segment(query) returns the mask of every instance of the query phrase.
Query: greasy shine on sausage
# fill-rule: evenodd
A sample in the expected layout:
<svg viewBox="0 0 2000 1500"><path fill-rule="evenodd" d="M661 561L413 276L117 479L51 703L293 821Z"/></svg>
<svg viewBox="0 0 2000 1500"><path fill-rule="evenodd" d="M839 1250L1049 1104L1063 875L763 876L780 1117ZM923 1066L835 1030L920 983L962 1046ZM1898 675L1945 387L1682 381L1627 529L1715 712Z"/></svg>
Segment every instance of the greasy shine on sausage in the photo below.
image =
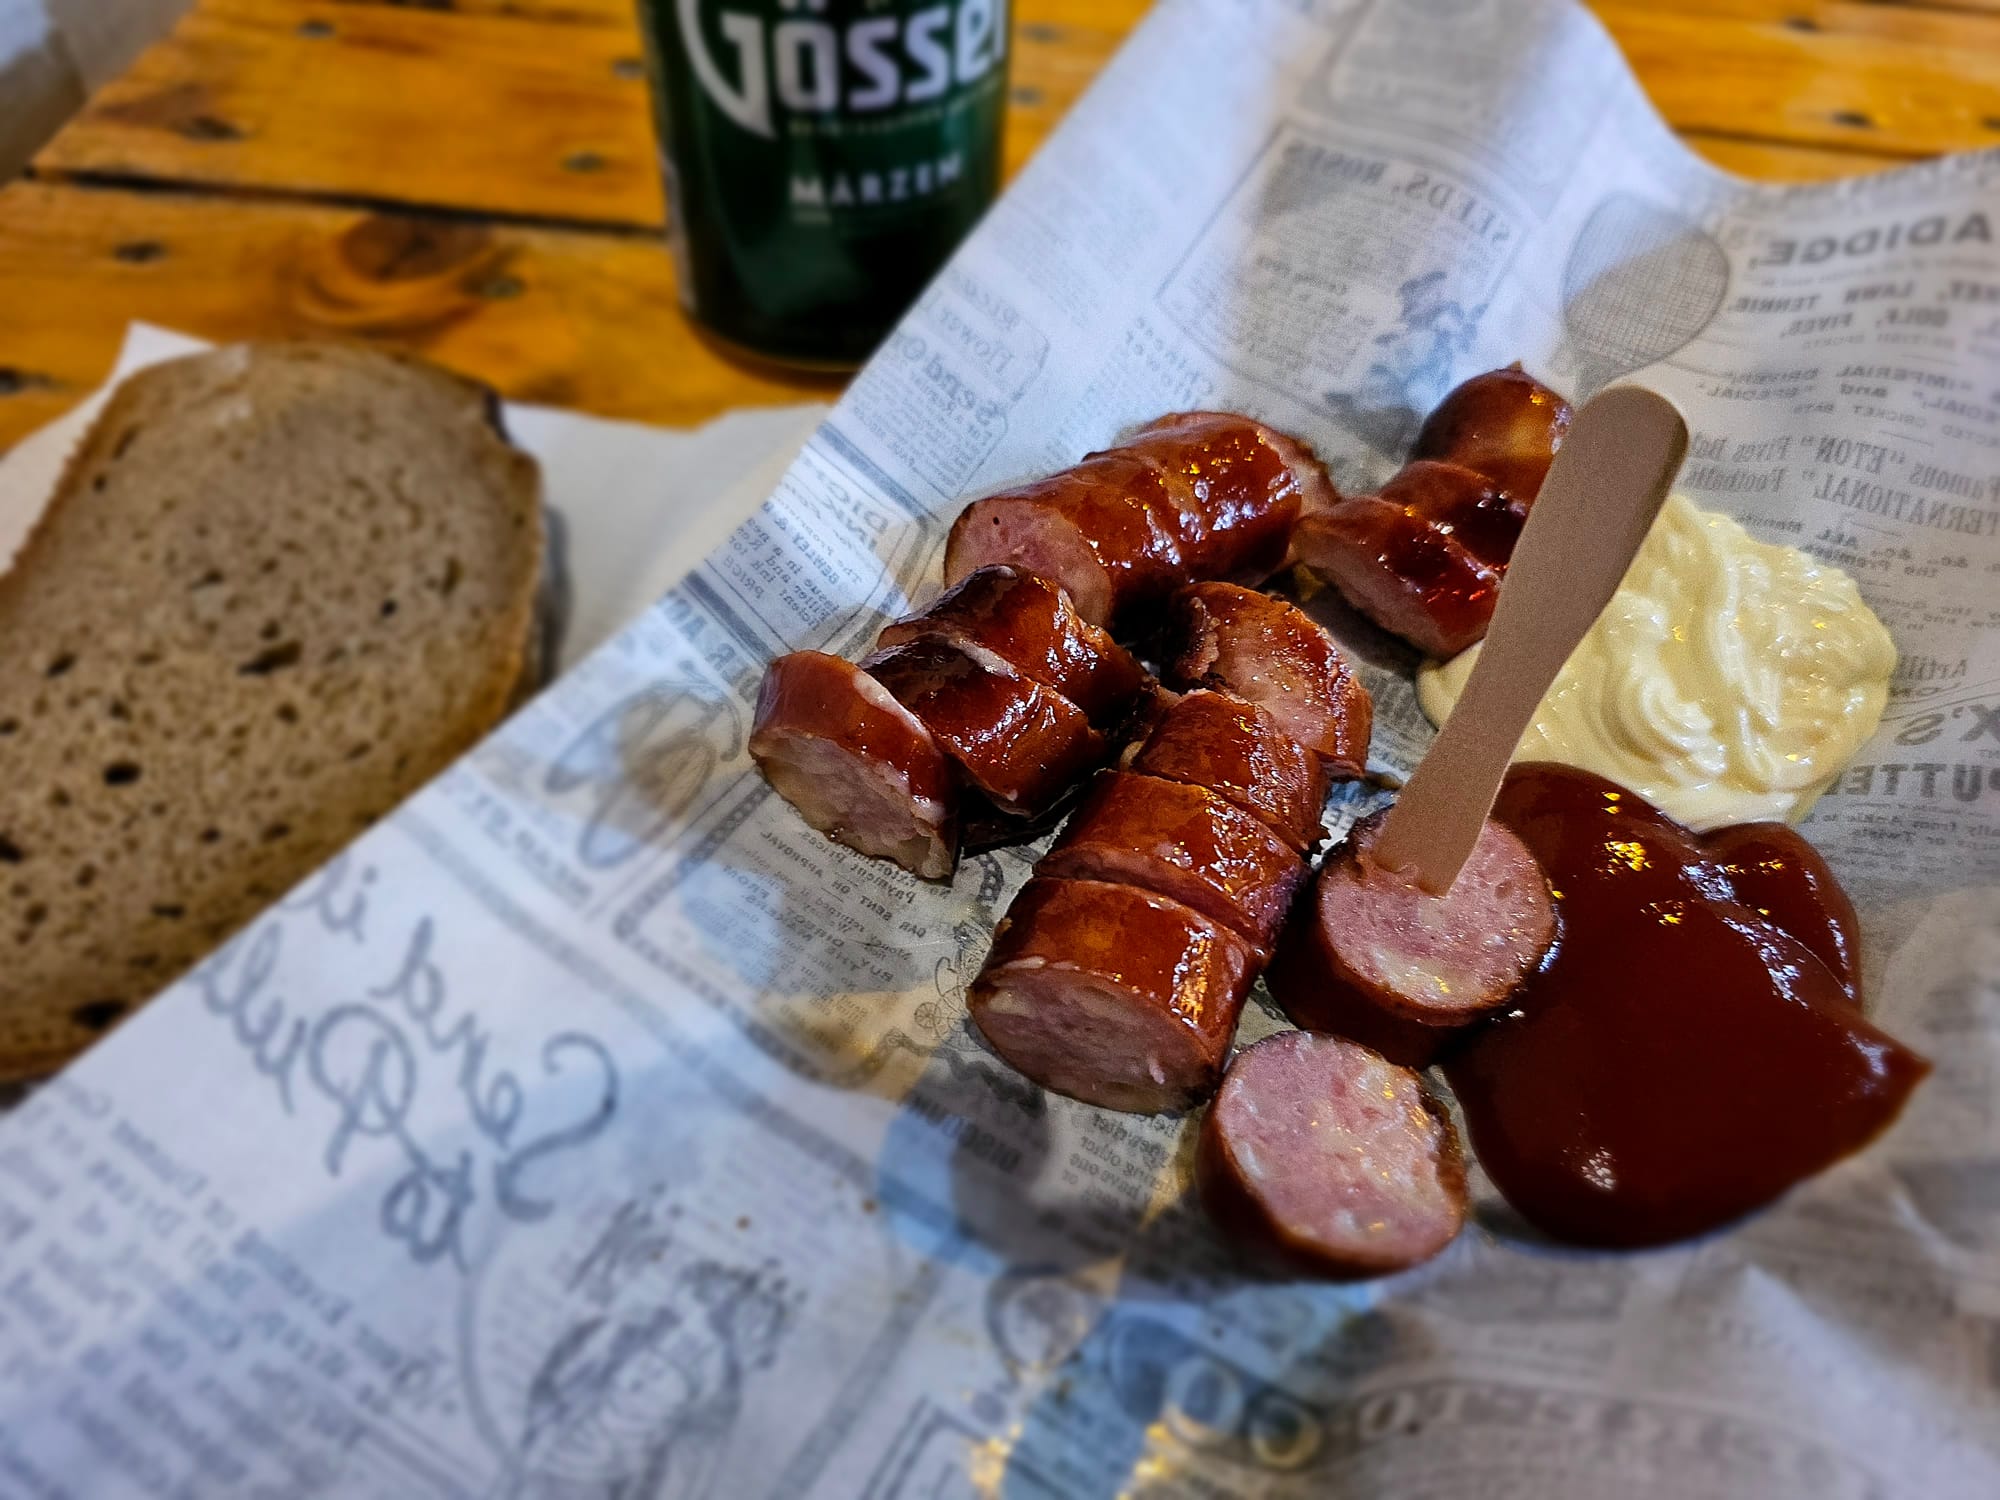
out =
<svg viewBox="0 0 2000 1500"><path fill-rule="evenodd" d="M1232 694L1197 688L1165 704L1129 762L1130 770L1206 788L1262 819L1294 849L1303 852L1320 840L1329 769L1343 776L1359 775L1362 767L1351 762L1333 763L1313 754L1279 726L1268 710Z"/></svg>
<svg viewBox="0 0 2000 1500"><path fill-rule="evenodd" d="M1259 581L1284 563L1293 527L1300 515L1327 507L1337 497L1325 471L1305 445L1249 418L1218 412L1191 412L1160 418L1116 448L1100 451L1064 473L975 502L953 523L944 566L949 583L988 563L1011 563L1054 580L1068 589L1080 613L1094 624L1129 624L1176 584L1212 577Z"/></svg>
<svg viewBox="0 0 2000 1500"><path fill-rule="evenodd" d="M1278 569L1285 559L1292 527L1302 512L1328 507L1337 496L1323 468L1306 445L1251 419L1223 412L1199 411L1169 415L1145 426L1117 451L1153 461L1175 482L1172 491L1182 517L1180 532L1190 577L1259 582Z"/></svg>
<svg viewBox="0 0 2000 1500"><path fill-rule="evenodd" d="M1124 884L1037 878L1024 887L997 929L987 961L967 992L970 1018L995 1051L1029 1079L1057 1093L1115 1110L1149 1113L1186 1108L1214 1090L1258 963L1245 940L1177 901Z"/></svg>
<svg viewBox="0 0 2000 1500"><path fill-rule="evenodd" d="M1129 883L1175 899L1246 938L1262 957L1268 957L1306 870L1301 856L1261 819L1205 788L1125 771L1105 771L1098 776L1084 802L1036 868L1038 875Z"/></svg>
<svg viewBox="0 0 2000 1500"><path fill-rule="evenodd" d="M1483 637L1515 543L1572 417L1568 402L1515 366L1474 377L1448 393L1420 431L1409 463L1374 495L1352 497L1326 510L1301 517L1292 547L1298 560L1334 585L1353 608L1433 657L1453 656Z"/></svg>
<svg viewBox="0 0 2000 1500"><path fill-rule="evenodd" d="M1185 567L1170 512L1133 492L1129 462L1110 454L1024 487L973 502L955 521L949 533L944 568L947 583L953 585L983 565L1010 564L1053 581L1068 591L1079 613L1093 625L1108 626L1156 604L1184 577Z"/></svg>
<svg viewBox="0 0 2000 1500"><path fill-rule="evenodd" d="M1006 813L1031 817L1055 801L1075 780L1104 760L1110 746L1075 703L1019 672L995 654L968 643L925 638L875 652L861 666L924 725L969 781Z"/></svg>
<svg viewBox="0 0 2000 1500"><path fill-rule="evenodd" d="M1528 515L1528 504L1503 490L1479 472L1446 462L1422 460L1410 462L1378 490L1378 498L1406 509L1411 515L1451 536L1482 564L1504 571Z"/></svg>
<svg viewBox="0 0 2000 1500"><path fill-rule="evenodd" d="M1061 588L1041 577L1009 566L997 565L977 570L950 587L922 611L883 628L876 641L879 650L926 638L968 642L1001 657L1019 672L1077 704L1099 728L1122 721L1146 685L1146 674L1132 656L1101 630L1083 620Z"/></svg>
<svg viewBox="0 0 2000 1500"><path fill-rule="evenodd" d="M1406 640L1430 657L1447 658L1484 638L1504 572L1480 560L1454 536L1380 496L1357 496L1345 500L1327 512L1303 519L1294 534L1293 545L1300 562L1333 585L1349 604L1387 631Z"/></svg>
<svg viewBox="0 0 2000 1500"><path fill-rule="evenodd" d="M1474 376L1447 393L1421 427L1410 456L1414 460L1435 459L1459 464L1483 473L1525 505L1533 503L1574 413L1565 399L1516 365Z"/></svg>

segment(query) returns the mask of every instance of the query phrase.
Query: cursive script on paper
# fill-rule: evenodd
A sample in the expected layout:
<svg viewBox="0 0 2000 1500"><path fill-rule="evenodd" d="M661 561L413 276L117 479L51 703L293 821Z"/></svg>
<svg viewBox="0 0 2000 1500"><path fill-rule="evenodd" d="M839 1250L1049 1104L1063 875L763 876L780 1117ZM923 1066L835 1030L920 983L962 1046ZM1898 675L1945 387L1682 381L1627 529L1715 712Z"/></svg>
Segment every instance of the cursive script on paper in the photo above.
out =
<svg viewBox="0 0 2000 1500"><path fill-rule="evenodd" d="M402 1169L379 1203L379 1227L423 1265L443 1259L465 1270L467 1221L484 1206L512 1222L534 1222L551 1213L544 1167L602 1134L617 1110L620 1076L606 1046L585 1032L565 1029L541 1042L529 1080L496 1059L496 1035L469 1004L454 1005L449 978L436 959L437 925L425 914L399 939L379 944L372 937L367 894L375 872L342 856L191 976L209 1012L221 1020L256 1072L269 1081L284 1112L298 1116L314 1101L333 1110L320 1162L335 1177L368 1142L383 1142L397 1153ZM280 976L288 940L347 939L365 951L357 968L366 975L372 956L395 955L340 1002L319 1009L287 998ZM580 1080L586 1102L553 1119L531 1108L533 1082ZM450 1128L419 1128L412 1123L441 1091L456 1111ZM471 1146L438 1144L470 1135Z"/></svg>

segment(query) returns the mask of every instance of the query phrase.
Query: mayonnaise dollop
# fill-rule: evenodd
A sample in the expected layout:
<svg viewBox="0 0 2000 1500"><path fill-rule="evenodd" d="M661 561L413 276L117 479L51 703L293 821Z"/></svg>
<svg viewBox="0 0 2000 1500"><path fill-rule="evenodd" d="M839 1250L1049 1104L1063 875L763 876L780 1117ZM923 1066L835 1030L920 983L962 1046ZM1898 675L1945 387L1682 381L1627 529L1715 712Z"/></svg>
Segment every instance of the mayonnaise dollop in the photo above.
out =
<svg viewBox="0 0 2000 1500"><path fill-rule="evenodd" d="M1846 574L1791 547L1758 542L1734 520L1671 495L1612 600L1558 675L1516 751L1516 760L1556 760L1610 777L1696 830L1765 819L1798 820L1879 724L1897 654L1889 634ZM1427 665L1418 676L1419 702L1432 721L1441 723L1457 700L1480 649L1475 645L1447 663Z"/></svg>

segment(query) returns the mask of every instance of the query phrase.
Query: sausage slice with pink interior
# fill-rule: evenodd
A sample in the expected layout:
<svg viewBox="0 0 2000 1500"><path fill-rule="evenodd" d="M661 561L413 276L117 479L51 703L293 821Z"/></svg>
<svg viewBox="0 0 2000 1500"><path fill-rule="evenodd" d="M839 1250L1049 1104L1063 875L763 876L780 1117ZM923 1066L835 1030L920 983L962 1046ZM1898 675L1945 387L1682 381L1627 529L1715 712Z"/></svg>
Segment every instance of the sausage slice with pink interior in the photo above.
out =
<svg viewBox="0 0 2000 1500"><path fill-rule="evenodd" d="M1264 1038L1235 1057L1202 1125L1196 1157L1197 1182L1204 1206L1224 1233L1257 1256L1305 1275L1347 1281L1399 1272L1436 1256L1459 1234L1468 1208L1464 1159L1455 1125L1414 1071L1391 1063L1366 1047L1332 1036L1292 1030Z"/></svg>
<svg viewBox="0 0 2000 1500"><path fill-rule="evenodd" d="M973 502L955 521L948 536L943 573L951 585L985 565L1008 564L1049 579L1066 589L1081 616L1099 627L1160 601L1183 577L1184 563L1169 519L1131 492L1123 463L1114 457L1085 463L1034 484Z"/></svg>
<svg viewBox="0 0 2000 1500"><path fill-rule="evenodd" d="M863 854L892 860L924 879L949 879L956 861L958 788L952 764L927 728L876 681L851 663L819 652L795 652L772 661L762 680L748 748L768 782L811 826Z"/></svg>
<svg viewBox="0 0 2000 1500"><path fill-rule="evenodd" d="M1081 807L1036 868L1037 875L1127 883L1177 900L1250 940L1261 958L1268 957L1306 870L1301 856L1259 818L1205 788L1120 770L1099 774Z"/></svg>
<svg viewBox="0 0 2000 1500"><path fill-rule="evenodd" d="M1245 940L1177 901L1124 884L1037 878L1024 887L996 931L989 957L967 993L971 1019L997 1053L1028 1078L1052 1091L1113 1110L1150 1113L1187 1108L1214 1092L1258 961Z"/></svg>
<svg viewBox="0 0 2000 1500"><path fill-rule="evenodd" d="M1455 1032L1504 1007L1546 956L1557 934L1554 903L1539 863L1515 834L1490 819L1450 892L1432 897L1409 876L1377 865L1371 855L1384 819L1380 813L1357 824L1346 845L1329 857L1285 933L1266 980L1273 996L1298 1025L1359 1040L1398 1063L1424 1067Z"/></svg>
<svg viewBox="0 0 2000 1500"><path fill-rule="evenodd" d="M1365 765L1372 724L1372 701L1332 637L1301 609L1273 596L1226 582L1205 582L1182 588L1170 602L1162 676L1175 690L1203 687L1225 691L1263 707L1288 734L1328 761L1337 774L1358 774Z"/></svg>
<svg viewBox="0 0 2000 1500"><path fill-rule="evenodd" d="M1129 652L1079 615L1059 585L1009 565L992 565L969 573L920 612L883 628L876 642L879 650L927 638L969 642L1002 658L1026 676L1071 700L1100 726L1122 720L1146 685L1146 674Z"/></svg>
<svg viewBox="0 0 2000 1500"><path fill-rule="evenodd" d="M1130 769L1155 777L1207 788L1261 819L1295 849L1303 852L1322 837L1322 816L1327 794L1327 764L1279 727L1268 711L1232 694L1196 689L1163 706L1148 735L1129 762Z"/></svg>
<svg viewBox="0 0 2000 1500"><path fill-rule="evenodd" d="M1383 629L1406 640L1430 657L1447 658L1484 638L1505 570L1483 561L1453 535L1403 506L1376 495L1347 498L1329 511L1302 518L1292 542L1299 561L1335 587L1348 603Z"/></svg>

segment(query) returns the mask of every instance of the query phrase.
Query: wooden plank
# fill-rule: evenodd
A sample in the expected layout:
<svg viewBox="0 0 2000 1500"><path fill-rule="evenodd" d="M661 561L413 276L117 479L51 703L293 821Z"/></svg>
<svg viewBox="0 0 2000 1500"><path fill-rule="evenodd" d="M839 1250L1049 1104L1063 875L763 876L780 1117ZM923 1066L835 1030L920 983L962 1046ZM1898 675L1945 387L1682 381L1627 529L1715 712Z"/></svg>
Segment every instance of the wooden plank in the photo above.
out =
<svg viewBox="0 0 2000 1500"><path fill-rule="evenodd" d="M649 239L380 214L281 202L19 182L0 191L0 282L7 307L34 310L33 318L0 316L10 330L0 362L0 450L65 409L103 378L129 320L151 320L219 340L289 334L343 334L414 350L495 383L510 395L654 422L693 424L732 406L830 398L838 382L799 379L734 364L702 343L677 310L670 259ZM1690 143L1734 171L1800 181L1837 175L1860 156L1699 138Z"/></svg>
<svg viewBox="0 0 2000 1500"><path fill-rule="evenodd" d="M1695 152L1716 165L1747 178L1775 182L1816 182L1892 169L1925 159L1843 149L1826 148L1716 135L1698 131L1684 131L1680 138Z"/></svg>
<svg viewBox="0 0 2000 1500"><path fill-rule="evenodd" d="M1662 112L1677 128L1810 145L1912 155L2000 145L2000 18L1983 14L1813 0L1686 0L1667 8L1642 0L1596 0L1594 8L1618 40Z"/></svg>
<svg viewBox="0 0 2000 1500"><path fill-rule="evenodd" d="M548 20L357 5L310 12L277 0L202 0L167 39L149 50L39 156L37 171L83 173L441 205L467 210L615 224L659 224L662 211L635 35L629 27L569 25Z"/></svg>
<svg viewBox="0 0 2000 1500"><path fill-rule="evenodd" d="M608 26L631 30L639 0L294 0L294 7L307 18L329 19L337 23L341 12L358 7L423 8L465 16L489 16L580 25Z"/></svg>
<svg viewBox="0 0 2000 1500"><path fill-rule="evenodd" d="M63 410L104 378L129 320L151 320L214 340L295 335L344 335L411 350L494 383L515 398L665 424L696 424L730 407L833 398L839 382L777 375L730 362L703 344L676 306L673 272L665 248L649 238L509 227L273 202L18 182L0 191L0 285L5 287L7 333L0 361L0 449Z"/></svg>
<svg viewBox="0 0 2000 1500"><path fill-rule="evenodd" d="M639 47L631 15L588 9L591 24L574 24L539 11L428 11L378 4L298 6L278 0L203 0L168 39L151 49L42 152L35 166L43 176L84 175L448 207L464 211L627 227L659 227L664 217ZM1019 13L1005 163L1010 175L1027 159L1112 54L1143 7L1141 0L1031 0ZM1061 23L1041 17L1061 8Z"/></svg>
<svg viewBox="0 0 2000 1500"><path fill-rule="evenodd" d="M151 50L42 155L39 170L416 204L581 223L657 227L662 211L633 21L608 0L522 0L540 9L501 8L507 0L463 0L486 8L447 13L367 2L300 6L288 0L204 0L170 39ZM1669 9L1645 0L1597 0L1597 9L1674 125L1712 137L1864 152L1873 161L2000 142L2000 16L1837 0L1690 0ZM1142 8L1138 0L1029 0L1017 9L1014 97L1006 154L1010 171L1026 159L1108 58Z"/></svg>

